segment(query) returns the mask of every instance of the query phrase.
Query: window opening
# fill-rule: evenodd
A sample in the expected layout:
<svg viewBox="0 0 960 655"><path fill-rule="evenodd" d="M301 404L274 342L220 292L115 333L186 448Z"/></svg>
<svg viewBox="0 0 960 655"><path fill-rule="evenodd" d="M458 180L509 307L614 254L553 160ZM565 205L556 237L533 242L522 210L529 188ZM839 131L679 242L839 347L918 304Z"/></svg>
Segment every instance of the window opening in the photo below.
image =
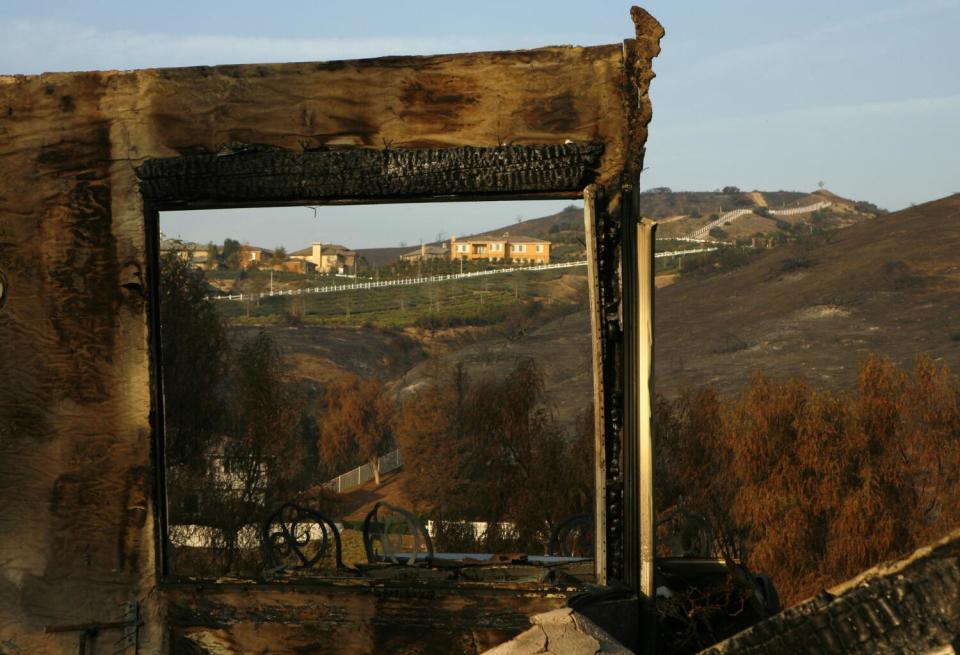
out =
<svg viewBox="0 0 960 655"><path fill-rule="evenodd" d="M594 437L591 343L582 204L565 201L509 201L160 212L160 313L165 436L168 572L176 577L256 576L277 571L352 575L385 562L427 563L444 567L517 561L543 567L543 580L561 575L584 581L591 577ZM546 255L529 261L500 254L525 252L510 239L540 244Z"/></svg>

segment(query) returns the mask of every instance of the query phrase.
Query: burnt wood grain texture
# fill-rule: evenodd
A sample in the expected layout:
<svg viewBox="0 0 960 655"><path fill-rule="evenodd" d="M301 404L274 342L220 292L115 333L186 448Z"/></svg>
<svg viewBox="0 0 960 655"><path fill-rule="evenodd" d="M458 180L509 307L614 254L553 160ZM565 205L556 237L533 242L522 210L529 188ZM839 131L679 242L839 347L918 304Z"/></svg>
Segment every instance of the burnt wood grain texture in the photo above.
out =
<svg viewBox="0 0 960 655"><path fill-rule="evenodd" d="M148 160L137 169L144 199L160 203L310 201L329 199L410 199L443 195L463 196L549 192L578 192L595 179L603 147L602 143L549 145L512 145L482 148L466 146L440 149L373 149L295 152L253 149L214 155L199 155Z"/></svg>
<svg viewBox="0 0 960 655"><path fill-rule="evenodd" d="M640 539L630 518L639 515L639 505L624 492L638 485L637 471L628 465L624 444L629 435L627 430L628 410L625 395L629 392L627 382L631 374L625 338L629 309L624 306L625 289L634 287L630 276L631 266L624 264L633 247L634 227L640 219L638 209L630 199L639 190L640 174L643 168L647 129L653 114L649 91L654 74L650 63L659 53L664 29L650 14L638 7L632 7L631 14L635 30L634 38L624 40L623 51L625 127L623 145L627 154L615 184L607 185L604 206L599 207L595 223L597 248L598 302L602 318L599 332L602 368L603 422L606 444L606 522L607 580L637 587L637 580L626 564L631 555L631 545Z"/></svg>
<svg viewBox="0 0 960 655"><path fill-rule="evenodd" d="M171 628L185 603L157 579L156 464L152 459L151 368L148 304L131 277L151 274L143 197L136 169L158 159L222 156L221 161L282 161L278 153L294 153L375 152L357 157L400 161L405 151L511 152L510 147L538 145L563 154L535 191L591 181L607 191L597 230L603 318L604 389L609 471L615 503L622 419L618 413L618 248L620 187L639 174L650 109L646 91L661 27L638 13L637 38L613 45L353 61L0 76L0 264L6 293L0 316L0 639L4 653L76 653L78 635L45 632L49 626L117 621L128 601L142 602L141 654L175 652ZM429 606L440 625L468 604L476 618L462 621L502 635L519 627L519 617L566 601L542 589L513 596L441 594ZM394 629L416 643L417 621L382 598L351 589L338 593L355 611L351 623L368 645L353 652L371 652ZM245 652L244 639L275 652L296 652L301 632L272 615L272 593L259 590L218 597L225 605L252 597L263 614L231 632L236 652ZM447 632L445 652L473 652L471 630ZM203 587L192 602L198 617L218 591ZM214 199L242 203L244 189L224 185ZM283 600L310 612L312 597L292 594ZM400 188L398 194L419 193L427 184ZM614 550L608 567L615 574L622 568ZM508 614L505 623L483 619Z"/></svg>
<svg viewBox="0 0 960 655"><path fill-rule="evenodd" d="M809 653L860 655L914 653L953 653L960 647L960 530L935 544L923 548L901 561L881 565L836 588L824 592L811 600L791 608L705 651L702 655L732 655L738 653L762 653L772 655L799 655Z"/></svg>
<svg viewBox="0 0 960 655"><path fill-rule="evenodd" d="M435 585L408 586L361 582L350 586L246 587L221 586L208 589L170 588L167 621L174 652L217 653L259 652L265 648L272 652L416 653L481 652L511 638L529 627L529 616L564 606L568 594L560 590L508 590L478 587L457 589Z"/></svg>

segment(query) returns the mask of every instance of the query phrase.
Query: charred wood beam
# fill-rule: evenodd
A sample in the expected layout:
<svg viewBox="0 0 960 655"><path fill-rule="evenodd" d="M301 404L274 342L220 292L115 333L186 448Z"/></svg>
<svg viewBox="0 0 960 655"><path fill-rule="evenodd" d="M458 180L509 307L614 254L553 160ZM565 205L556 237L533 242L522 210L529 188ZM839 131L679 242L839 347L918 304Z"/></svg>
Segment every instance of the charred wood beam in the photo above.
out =
<svg viewBox="0 0 960 655"><path fill-rule="evenodd" d="M605 198L598 210L595 224L597 249L598 305L594 310L599 312L599 335L601 352L602 428L605 439L605 463L606 561L606 583L624 582L624 474L623 465L625 356L622 311L622 295L621 262L624 219L620 214L621 197Z"/></svg>
<svg viewBox="0 0 960 655"><path fill-rule="evenodd" d="M171 585L166 588L169 601L167 620L173 628L202 627L217 629L245 623L264 624L273 622L286 625L317 626L332 630L343 629L354 631L357 625L370 622L399 631L410 629L441 628L455 631L498 628L518 633L529 626L529 615L565 606L568 598L578 592L563 588L496 588L495 583L478 583L466 588L428 582L412 585L407 581L352 581L343 584L329 585L308 583L247 585L216 584L202 587L196 584Z"/></svg>
<svg viewBox="0 0 960 655"><path fill-rule="evenodd" d="M939 542L920 549L900 562L881 564L852 580L785 611L703 651L703 655L731 655L735 653L764 653L770 655L801 653L814 653L856 655L874 653L944 653L957 652L960 621L960 531L956 531Z"/></svg>
<svg viewBox="0 0 960 655"><path fill-rule="evenodd" d="M493 147L460 147L437 149L334 150L295 152L254 147L233 148L216 154L194 155L146 160L137 170L143 198L156 202L288 202L301 200L423 197L437 195L515 194L580 191L595 178L603 148L603 144L590 142L547 145L508 145Z"/></svg>

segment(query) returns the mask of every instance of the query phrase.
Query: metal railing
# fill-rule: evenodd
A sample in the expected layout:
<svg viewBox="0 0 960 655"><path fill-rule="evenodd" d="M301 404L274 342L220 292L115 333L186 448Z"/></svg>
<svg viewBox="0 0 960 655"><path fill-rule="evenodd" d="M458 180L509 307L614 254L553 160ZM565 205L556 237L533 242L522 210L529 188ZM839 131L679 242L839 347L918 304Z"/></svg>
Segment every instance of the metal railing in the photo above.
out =
<svg viewBox="0 0 960 655"><path fill-rule="evenodd" d="M354 489L374 479L374 470L371 464L367 463L338 476L323 485L340 493ZM380 457L378 461L378 470L381 475L398 469L403 465L399 448Z"/></svg>

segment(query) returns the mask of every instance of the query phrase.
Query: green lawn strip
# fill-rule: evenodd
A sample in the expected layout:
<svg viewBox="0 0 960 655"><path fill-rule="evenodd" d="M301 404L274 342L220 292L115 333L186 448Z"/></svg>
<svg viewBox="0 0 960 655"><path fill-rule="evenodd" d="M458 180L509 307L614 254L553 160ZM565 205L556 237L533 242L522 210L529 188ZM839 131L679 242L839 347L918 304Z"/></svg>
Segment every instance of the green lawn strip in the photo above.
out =
<svg viewBox="0 0 960 655"><path fill-rule="evenodd" d="M395 328L417 325L438 327L457 325L489 325L503 320L511 306L536 300L545 304L556 303L551 297L551 284L564 275L571 275L571 270L559 269L506 274L414 285L328 293L270 297L255 301L217 301L222 312L235 324L279 324L292 321L310 325L352 326L369 325L378 327Z"/></svg>

